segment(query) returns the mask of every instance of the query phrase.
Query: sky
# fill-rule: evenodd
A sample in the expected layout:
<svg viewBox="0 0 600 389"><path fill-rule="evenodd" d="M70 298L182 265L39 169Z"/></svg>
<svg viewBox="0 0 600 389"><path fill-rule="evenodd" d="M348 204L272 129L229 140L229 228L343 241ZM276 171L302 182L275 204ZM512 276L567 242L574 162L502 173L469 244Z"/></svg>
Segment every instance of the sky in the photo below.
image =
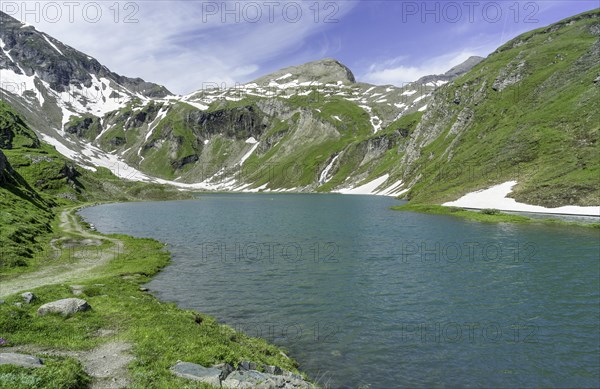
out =
<svg viewBox="0 0 600 389"><path fill-rule="evenodd" d="M359 81L400 86L428 74L441 74L473 55L487 56L504 43L520 34L600 6L600 0L532 1L407 1L349 0L339 1L295 0L141 1L14 1L3 0L0 9L18 19L95 58L116 73L162 84L175 94L186 94L204 88L218 86L227 87L246 82L282 68L325 58L335 58L350 68Z"/></svg>

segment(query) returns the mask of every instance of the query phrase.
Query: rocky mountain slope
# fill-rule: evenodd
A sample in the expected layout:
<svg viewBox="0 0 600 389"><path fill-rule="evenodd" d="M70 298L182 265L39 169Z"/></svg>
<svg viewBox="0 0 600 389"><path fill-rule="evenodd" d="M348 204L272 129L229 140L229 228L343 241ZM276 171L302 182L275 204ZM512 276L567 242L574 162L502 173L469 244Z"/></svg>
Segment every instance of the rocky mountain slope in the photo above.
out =
<svg viewBox="0 0 600 389"><path fill-rule="evenodd" d="M407 194L408 198L424 202L441 202L455 199L468 192L508 181L518 181L511 196L520 202L550 207L570 204L588 206L600 204L600 154L597 149L600 132L600 61L600 10L594 10L522 35L505 44L463 76L437 90L426 112L407 143L400 164L405 167L403 179L411 189Z"/></svg>
<svg viewBox="0 0 600 389"><path fill-rule="evenodd" d="M243 85L201 90L185 96L172 96L162 87L118 76L103 68L96 70L96 61L12 20L10 31L1 34L4 57L0 76L17 74L19 69L33 79L18 93L2 86L3 97L25 116L43 139L56 146L59 151L91 170L104 166L123 178L164 183L192 189L262 191L321 191L364 192L400 195L426 202L451 200L469 191L511 179L519 181L515 194L517 199L543 205L600 203L592 176L599 165L593 158L592 148L597 144L597 112L591 104L598 91L598 68L591 59L598 48L598 11L593 11L517 38L486 59L475 57L441 75L427 76L404 87L371 85L357 82L350 69L331 58L285 69ZM82 71L64 79L48 64L70 62L75 55ZM26 68L27 33L36 37L40 65ZM84 101L77 94L69 93L70 105L58 98L64 90L95 90L97 98ZM42 110L30 110L36 99ZM118 94L118 105L109 97Z"/></svg>
<svg viewBox="0 0 600 389"><path fill-rule="evenodd" d="M407 136L408 128L394 128L401 117L423 112L434 89L448 80L434 77L427 83L408 85L402 88L358 83L350 70L335 60L328 59L285 69L247 84L224 89L204 89L186 96L171 96L166 89L149 83L116 75L89 57L3 14L1 74L3 98L24 115L41 137L66 156L91 169L100 166L108 168L121 177L137 180L175 183L188 188L240 190L272 189L277 190L324 190L355 186L368 177L380 158Z"/></svg>

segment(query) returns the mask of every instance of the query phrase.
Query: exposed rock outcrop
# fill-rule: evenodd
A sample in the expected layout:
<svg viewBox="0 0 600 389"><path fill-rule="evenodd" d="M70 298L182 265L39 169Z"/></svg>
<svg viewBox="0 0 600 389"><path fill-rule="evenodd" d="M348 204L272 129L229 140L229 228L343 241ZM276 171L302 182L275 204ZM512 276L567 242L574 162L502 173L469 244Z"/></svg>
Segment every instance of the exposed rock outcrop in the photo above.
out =
<svg viewBox="0 0 600 389"><path fill-rule="evenodd" d="M58 314L64 316L70 316L79 312L86 311L92 308L90 306L85 300L76 298L65 298L67 299L58 300L53 302L47 303L38 308L37 312L39 316L44 316L48 314Z"/></svg>

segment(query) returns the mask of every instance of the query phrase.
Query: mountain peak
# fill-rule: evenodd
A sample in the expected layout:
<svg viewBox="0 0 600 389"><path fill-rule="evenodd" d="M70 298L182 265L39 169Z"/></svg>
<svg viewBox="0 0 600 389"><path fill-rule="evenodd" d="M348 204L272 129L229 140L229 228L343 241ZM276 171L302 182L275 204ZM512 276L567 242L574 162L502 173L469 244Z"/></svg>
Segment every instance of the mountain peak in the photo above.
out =
<svg viewBox="0 0 600 389"><path fill-rule="evenodd" d="M456 78L469 71L478 64L486 58L478 56L472 56L463 62L453 67L449 70L443 74L435 75L430 75L422 77L415 82L418 84L426 84L432 82L436 82L441 81L446 82L451 81Z"/></svg>
<svg viewBox="0 0 600 389"><path fill-rule="evenodd" d="M486 58L478 56L471 56L465 61L453 67L443 75L450 76L458 76L463 74L467 72Z"/></svg>
<svg viewBox="0 0 600 389"><path fill-rule="evenodd" d="M8 72L2 75L7 84L20 77L37 77L48 84L50 88L60 93L71 90L72 86L79 87L91 87L95 77L100 79L104 78L115 83L133 95L137 94L148 97L164 97L172 94L165 87L136 78L130 78L116 74L101 64L95 59L63 43L49 35L38 30L34 27L20 21L5 13L0 11L0 62L0 66ZM8 71L14 74L12 78Z"/></svg>
<svg viewBox="0 0 600 389"><path fill-rule="evenodd" d="M278 82L297 81L301 83L306 82L335 83L340 82L353 84L357 81L349 68L333 58L326 58L320 60L309 62L301 65L288 67L267 75L255 80L254 83L261 85L267 85L273 81Z"/></svg>

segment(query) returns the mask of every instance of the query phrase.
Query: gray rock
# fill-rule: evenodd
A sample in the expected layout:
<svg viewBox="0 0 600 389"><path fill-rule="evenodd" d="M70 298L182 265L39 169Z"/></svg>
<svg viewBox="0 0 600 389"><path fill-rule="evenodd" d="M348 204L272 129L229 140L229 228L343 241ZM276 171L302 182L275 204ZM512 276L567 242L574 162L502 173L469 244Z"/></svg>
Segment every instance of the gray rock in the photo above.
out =
<svg viewBox="0 0 600 389"><path fill-rule="evenodd" d="M84 292L85 286L81 285L71 285L71 290L74 295L78 296L83 294Z"/></svg>
<svg viewBox="0 0 600 389"><path fill-rule="evenodd" d="M268 374L264 374L253 370L247 371L241 371L237 370L230 374L222 383L222 388L234 389L249 389L253 388L272 389L277 389L278 385Z"/></svg>
<svg viewBox="0 0 600 389"><path fill-rule="evenodd" d="M221 386L221 378L222 370L215 368L207 368L197 364L186 362L179 362L171 368L173 374L179 377L209 384L217 387Z"/></svg>
<svg viewBox="0 0 600 389"><path fill-rule="evenodd" d="M31 355L15 353L0 353L0 365L13 365L28 368L36 368L43 367L43 362L41 359Z"/></svg>
<svg viewBox="0 0 600 389"><path fill-rule="evenodd" d="M264 365L263 368L264 371L269 374L276 375L281 375L283 374L283 370L280 368L276 366L266 365Z"/></svg>
<svg viewBox="0 0 600 389"><path fill-rule="evenodd" d="M33 301L37 299L37 297L31 292L24 292L26 293L22 293L21 296L26 304L31 304Z"/></svg>
<svg viewBox="0 0 600 389"><path fill-rule="evenodd" d="M4 304L6 302L4 300L0 300L0 305Z"/></svg>
<svg viewBox="0 0 600 389"><path fill-rule="evenodd" d="M238 370L243 371L256 370L257 366L257 364L253 362L249 361L241 361L238 366Z"/></svg>
<svg viewBox="0 0 600 389"><path fill-rule="evenodd" d="M21 308L23 304L21 302L17 302L13 304L15 306L19 308Z"/></svg>
<svg viewBox="0 0 600 389"><path fill-rule="evenodd" d="M43 316L47 314L59 314L65 316L69 316L82 311L86 311L91 308L89 304L85 300L76 298L69 298L65 299L59 300L42 305L37 311L38 315Z"/></svg>
<svg viewBox="0 0 600 389"><path fill-rule="evenodd" d="M221 370L222 374L221 375L221 380L224 380L230 374L235 370L232 365L231 365L227 363L222 363L220 364L214 365L211 367Z"/></svg>

